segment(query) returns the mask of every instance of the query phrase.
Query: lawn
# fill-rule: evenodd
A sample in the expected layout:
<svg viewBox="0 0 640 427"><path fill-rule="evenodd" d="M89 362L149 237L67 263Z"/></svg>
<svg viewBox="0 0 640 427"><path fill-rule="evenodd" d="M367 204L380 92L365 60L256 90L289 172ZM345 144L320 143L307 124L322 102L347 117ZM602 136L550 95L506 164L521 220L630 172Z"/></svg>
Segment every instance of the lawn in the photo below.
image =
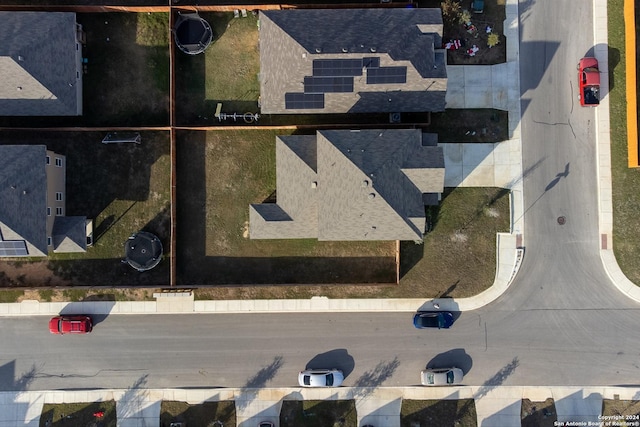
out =
<svg viewBox="0 0 640 427"><path fill-rule="evenodd" d="M640 401L636 400L603 399L602 416L640 416ZM629 421L637 422L639 418L630 417ZM618 424L615 425L624 425L621 420L617 420Z"/></svg>
<svg viewBox="0 0 640 427"><path fill-rule="evenodd" d="M165 260L154 270L140 274L120 262L124 254L124 243L133 232L143 230L156 234L163 241L166 255L172 250L169 245L170 193L170 165L168 133L158 132L142 133L142 144L100 144L105 133L83 132L4 132L1 143L44 144L50 149L67 157L66 191L67 215L83 215L94 220L94 246L89 248L86 253L51 254L48 260L41 259L1 261L0 265L9 280L13 280L17 286L68 285L168 285L169 261Z"/></svg>
<svg viewBox="0 0 640 427"><path fill-rule="evenodd" d="M280 427L296 427L300 426L311 427L357 427L357 417L355 401L351 400L331 400L317 401L313 400L297 401L290 401L284 400L282 404L280 415Z"/></svg>
<svg viewBox="0 0 640 427"><path fill-rule="evenodd" d="M609 69L610 91L608 95L610 106L611 163L613 198L613 246L617 261L624 274L634 283L640 284L640 266L637 261L640 254L640 242L637 237L640 226L640 218L637 214L640 210L640 196L637 190L640 186L640 169L631 169L627 167L628 161L627 155L626 104L625 38L624 30L623 7L623 0L608 0L608 17Z"/></svg>
<svg viewBox="0 0 640 427"><path fill-rule="evenodd" d="M234 427L236 424L236 418L235 403L232 401L226 401L206 402L199 404L189 404L185 402L175 401L162 401L160 411L160 426L168 426L173 422L181 422L183 426L200 426L204 427L211 426L218 426L217 422L221 422L224 427Z"/></svg>
<svg viewBox="0 0 640 427"><path fill-rule="evenodd" d="M114 400L103 402L79 403L51 404L44 404L39 423L39 427L65 427L69 426L80 427L116 427L116 404Z"/></svg>
<svg viewBox="0 0 640 427"><path fill-rule="evenodd" d="M169 125L169 13L93 13L91 14L77 14L77 21L84 26L87 43L82 55L88 58L87 72L84 76L84 105L83 120L86 125L101 126L154 126Z"/></svg>
<svg viewBox="0 0 640 427"><path fill-rule="evenodd" d="M214 117L217 102L223 102L223 113L233 113L258 112L259 84L258 80L259 66L258 37L257 17L249 13L246 18L234 18L232 13L203 13L199 15L210 23L214 33L214 39L209 48L202 55L190 56L176 49L176 112L177 122L181 125L194 125L219 123Z"/></svg>
<svg viewBox="0 0 640 427"><path fill-rule="evenodd" d="M394 242L320 242L314 239L270 240L249 240L248 235L249 204L262 202L270 197L275 190L275 131L180 132L177 146L177 213L178 277L186 284L352 283L387 283L395 281Z"/></svg>
<svg viewBox="0 0 640 427"><path fill-rule="evenodd" d="M458 426L471 427L477 425L477 418L474 399L448 400L409 400L403 399L401 410L401 427L413 427L417 425L445 427L450 427Z"/></svg>

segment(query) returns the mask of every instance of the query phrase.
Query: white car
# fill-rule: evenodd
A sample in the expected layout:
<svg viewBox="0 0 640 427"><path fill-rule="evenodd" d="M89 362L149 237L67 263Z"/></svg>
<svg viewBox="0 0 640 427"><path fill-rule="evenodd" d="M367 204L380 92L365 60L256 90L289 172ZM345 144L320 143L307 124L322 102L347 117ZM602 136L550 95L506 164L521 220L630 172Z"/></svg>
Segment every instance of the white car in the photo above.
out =
<svg viewBox="0 0 640 427"><path fill-rule="evenodd" d="M454 367L450 368L428 369L421 371L421 381L422 385L429 386L452 385L461 383L463 376L463 371L459 368Z"/></svg>
<svg viewBox="0 0 640 427"><path fill-rule="evenodd" d="M309 369L309 370L300 371L298 380L301 387L337 387L341 385L344 379L342 371L335 369Z"/></svg>

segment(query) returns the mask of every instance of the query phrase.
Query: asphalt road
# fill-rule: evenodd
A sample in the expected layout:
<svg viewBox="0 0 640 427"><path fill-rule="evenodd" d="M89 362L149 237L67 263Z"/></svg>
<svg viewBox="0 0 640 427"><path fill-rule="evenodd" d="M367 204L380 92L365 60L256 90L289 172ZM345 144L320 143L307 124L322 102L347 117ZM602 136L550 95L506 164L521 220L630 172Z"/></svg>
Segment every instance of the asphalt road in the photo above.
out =
<svg viewBox="0 0 640 427"><path fill-rule="evenodd" d="M411 313L331 314L268 314L236 315L232 314L136 315L109 316L95 326L94 333L84 336L53 336L47 330L48 317L0 318L0 340L3 344L0 363L0 390L77 389L147 387L265 387L296 386L297 372L304 367L338 367L346 373L346 386L402 386L419 384L419 371L426 366L458 365L466 372L465 384L491 387L499 385L591 385L636 384L639 366L640 342L635 322L638 310L522 310L514 311L494 309L463 313L450 330L417 330L411 325ZM612 316L621 321L615 328L606 320Z"/></svg>
<svg viewBox="0 0 640 427"><path fill-rule="evenodd" d="M88 337L52 336L47 332L47 318L0 318L0 390L153 387L232 387L295 386L297 372L306 366L343 368L347 386L418 385L419 371L427 365L458 365L465 371L465 384L491 387L499 385L639 385L640 363L640 332L636 326L640 316L640 306L621 295L605 275L599 253L594 110L578 106L575 68L579 59L593 51L591 26L592 18L591 3L584 0L521 1L521 73L526 255L515 282L501 298L483 309L460 314L451 330L414 330L409 313L222 315L135 315L107 316Z"/></svg>

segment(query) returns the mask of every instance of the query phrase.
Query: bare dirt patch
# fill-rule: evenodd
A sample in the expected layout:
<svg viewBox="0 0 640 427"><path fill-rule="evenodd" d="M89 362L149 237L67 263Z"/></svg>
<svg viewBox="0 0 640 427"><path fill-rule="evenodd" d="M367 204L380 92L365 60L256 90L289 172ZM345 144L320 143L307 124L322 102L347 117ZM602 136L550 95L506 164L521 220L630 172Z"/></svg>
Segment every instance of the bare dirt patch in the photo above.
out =
<svg viewBox="0 0 640 427"><path fill-rule="evenodd" d="M557 416L555 408L554 399L549 398L542 402L533 402L528 399L523 399L521 406L521 423L522 427L552 427L556 425L557 420Z"/></svg>
<svg viewBox="0 0 640 427"><path fill-rule="evenodd" d="M636 400L603 399L603 406L602 415L611 416L623 416L623 422L625 418L631 421L638 421L640 416L640 401ZM621 423L620 423L620 425L626 425Z"/></svg>
<svg viewBox="0 0 640 427"><path fill-rule="evenodd" d="M401 427L429 426L450 427L464 426L469 427L477 426L477 417L474 399L448 400L411 400L403 399L401 410Z"/></svg>

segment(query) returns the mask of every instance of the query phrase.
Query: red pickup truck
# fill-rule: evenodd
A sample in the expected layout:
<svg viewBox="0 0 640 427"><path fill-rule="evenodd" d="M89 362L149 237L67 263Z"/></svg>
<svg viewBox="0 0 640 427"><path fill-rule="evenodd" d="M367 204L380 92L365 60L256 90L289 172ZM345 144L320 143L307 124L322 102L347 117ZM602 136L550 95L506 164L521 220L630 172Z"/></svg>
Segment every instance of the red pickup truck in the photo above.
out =
<svg viewBox="0 0 640 427"><path fill-rule="evenodd" d="M592 57L586 57L581 59L578 65L579 97L581 106L595 106L599 105L600 97L600 76L597 59Z"/></svg>

